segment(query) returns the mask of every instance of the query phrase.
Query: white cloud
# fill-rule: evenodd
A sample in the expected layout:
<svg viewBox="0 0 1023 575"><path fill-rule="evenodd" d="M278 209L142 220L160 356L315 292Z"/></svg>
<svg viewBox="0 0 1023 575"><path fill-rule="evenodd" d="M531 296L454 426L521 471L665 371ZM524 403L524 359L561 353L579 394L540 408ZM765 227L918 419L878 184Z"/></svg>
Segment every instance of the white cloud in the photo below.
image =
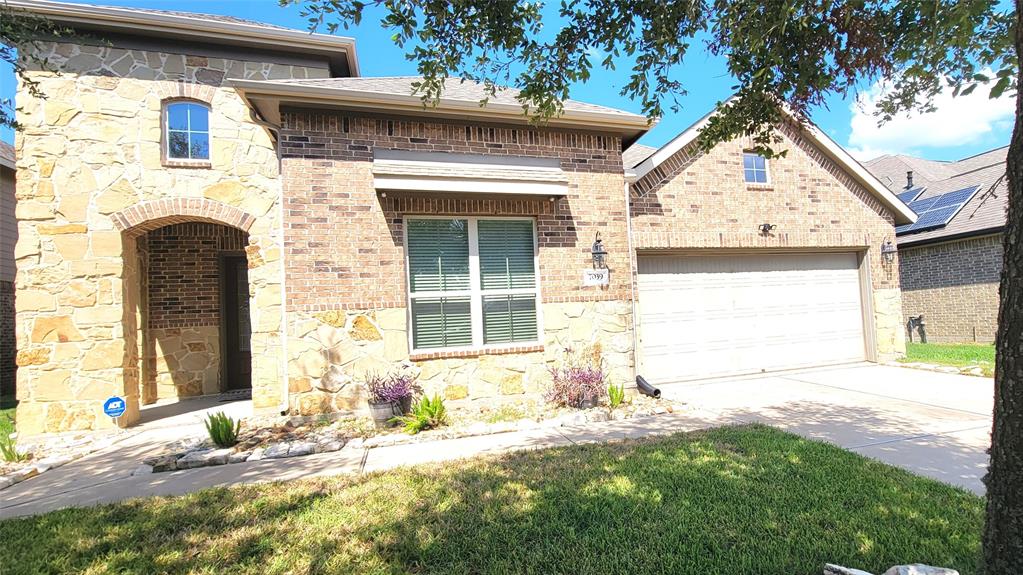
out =
<svg viewBox="0 0 1023 575"><path fill-rule="evenodd" d="M988 89L982 85L967 96L953 97L949 87L934 99L936 110L928 114L911 113L898 116L878 127L878 118L873 115L877 102L883 94L883 87L876 83L869 92L860 95L851 106L851 130L847 150L859 160L867 160L881 155L898 153L917 154L924 148L953 147L978 143L994 131L1001 131L1012 124L1015 111L1013 98L1004 97L993 100L988 98Z"/></svg>

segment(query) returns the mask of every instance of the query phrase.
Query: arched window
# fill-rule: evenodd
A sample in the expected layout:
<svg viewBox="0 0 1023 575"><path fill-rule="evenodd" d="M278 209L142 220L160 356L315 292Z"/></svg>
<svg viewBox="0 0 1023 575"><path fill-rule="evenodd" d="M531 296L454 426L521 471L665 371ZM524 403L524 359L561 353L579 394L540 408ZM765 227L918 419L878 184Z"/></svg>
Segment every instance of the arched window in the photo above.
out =
<svg viewBox="0 0 1023 575"><path fill-rule="evenodd" d="M166 104L164 123L165 127L164 140L166 159L175 162L186 162L209 163L210 157L209 108L204 104L191 101L174 101Z"/></svg>

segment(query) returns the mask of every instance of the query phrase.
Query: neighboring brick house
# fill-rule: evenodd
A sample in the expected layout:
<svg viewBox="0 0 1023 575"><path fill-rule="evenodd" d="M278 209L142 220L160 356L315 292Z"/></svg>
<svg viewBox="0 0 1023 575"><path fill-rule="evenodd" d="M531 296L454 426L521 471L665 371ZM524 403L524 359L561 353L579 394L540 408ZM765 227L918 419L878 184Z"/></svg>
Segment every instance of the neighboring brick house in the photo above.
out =
<svg viewBox="0 0 1023 575"><path fill-rule="evenodd" d="M12 145L0 141L0 397L5 399L14 395L16 371L15 313L14 298L15 263L14 252L17 239L17 223L15 215L15 153Z"/></svg>
<svg viewBox="0 0 1023 575"><path fill-rule="evenodd" d="M902 155L885 155L868 162L864 165L894 191L904 196L912 208L920 210L921 219L916 226L898 229L898 242L903 300L903 321L908 324L909 318L923 315L928 342L994 342L999 304L999 284L1002 266L1002 247L1008 195L1005 163L1007 147L1002 147L957 161L942 162Z"/></svg>
<svg viewBox="0 0 1023 575"><path fill-rule="evenodd" d="M414 368L425 391L456 401L497 402L539 394L547 379L547 368L566 348L599 347L612 380L629 384L636 374L634 308L652 309L654 298L643 300L644 265L651 250L737 248L761 262L796 252L809 281L833 282L846 310L829 314L812 336L861 337L855 352L806 347L806 328L790 324L795 350L817 353L808 363L887 358L900 352L901 330L884 322L886 304L898 306L897 282L878 261L879 238L892 235L892 223L912 221L887 191L843 154L786 128L792 159L770 164L775 186L742 184L742 145L726 144L705 160L683 149L645 150L632 144L650 128L646 117L568 100L563 115L538 128L525 117L513 90L501 91L482 108L483 86L450 80L438 105L427 108L411 93L413 78L360 78L354 41L218 17L156 11L10 0L90 34L91 40L40 42L38 48L63 74L34 73L49 100L19 92L18 191L17 303L19 428L25 434L111 426L98 407L110 395L124 396L130 408L119 424L137 422L142 405L249 387L256 412L316 413L365 409L366 392L359 380L368 373ZM592 285L593 245L598 235L607 250L608 283ZM716 372L666 371L661 367L656 380L704 378ZM758 238L755 227L765 219L793 229ZM699 202L680 197L679 186L701 196ZM837 325L853 316L864 319L855 326ZM751 371L788 365L744 367Z"/></svg>

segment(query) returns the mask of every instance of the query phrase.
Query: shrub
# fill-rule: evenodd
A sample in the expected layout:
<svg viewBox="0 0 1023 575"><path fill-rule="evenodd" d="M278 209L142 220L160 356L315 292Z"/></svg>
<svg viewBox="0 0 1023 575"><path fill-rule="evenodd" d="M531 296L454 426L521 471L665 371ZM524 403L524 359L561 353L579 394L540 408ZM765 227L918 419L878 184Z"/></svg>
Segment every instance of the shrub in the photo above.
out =
<svg viewBox="0 0 1023 575"><path fill-rule="evenodd" d="M415 402L409 415L397 417L392 420L404 426L406 433L416 434L422 431L438 427L447 424L447 412L442 400L438 395L431 398L425 397Z"/></svg>
<svg viewBox="0 0 1023 575"><path fill-rule="evenodd" d="M370 395L370 402L375 403L398 403L407 398L411 398L416 390L415 377L407 372L400 371L385 377L375 373L366 374L364 382Z"/></svg>
<svg viewBox="0 0 1023 575"><path fill-rule="evenodd" d="M616 408L624 402L625 398L625 392L624 385L615 386L613 383L608 385L607 391L609 404L612 409Z"/></svg>
<svg viewBox="0 0 1023 575"><path fill-rule="evenodd" d="M241 421L234 420L223 412L219 412L208 415L205 424L206 428L211 439L218 447L225 448L234 446L238 441L238 434L240 430Z"/></svg>
<svg viewBox="0 0 1023 575"><path fill-rule="evenodd" d="M4 433L0 433L0 454L6 462L19 462L28 459L28 455L17 450L14 439L8 434Z"/></svg>
<svg viewBox="0 0 1023 575"><path fill-rule="evenodd" d="M605 375L602 368L599 352L595 352L591 349L584 349L580 353L568 349L560 365L549 368L552 381L544 396L546 401L562 406L579 407L585 400L597 400L603 397L607 392L605 385Z"/></svg>

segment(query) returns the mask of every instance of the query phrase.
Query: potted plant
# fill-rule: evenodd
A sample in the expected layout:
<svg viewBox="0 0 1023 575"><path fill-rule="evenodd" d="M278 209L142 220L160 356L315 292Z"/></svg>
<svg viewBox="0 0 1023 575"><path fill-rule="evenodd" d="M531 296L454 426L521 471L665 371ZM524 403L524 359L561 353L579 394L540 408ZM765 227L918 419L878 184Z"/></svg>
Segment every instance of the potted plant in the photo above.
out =
<svg viewBox="0 0 1023 575"><path fill-rule="evenodd" d="M545 399L554 404L585 409L596 407L599 401L607 392L604 373L599 360L594 358L595 353L577 353L567 350L566 358L560 365L549 368L552 382L545 394Z"/></svg>
<svg viewBox="0 0 1023 575"><path fill-rule="evenodd" d="M376 373L370 373L365 376L365 384L369 394L369 408L376 428L384 428L390 426L394 417L408 414L411 409L412 398L415 391L414 378L405 372L399 372L386 376L382 376Z"/></svg>

